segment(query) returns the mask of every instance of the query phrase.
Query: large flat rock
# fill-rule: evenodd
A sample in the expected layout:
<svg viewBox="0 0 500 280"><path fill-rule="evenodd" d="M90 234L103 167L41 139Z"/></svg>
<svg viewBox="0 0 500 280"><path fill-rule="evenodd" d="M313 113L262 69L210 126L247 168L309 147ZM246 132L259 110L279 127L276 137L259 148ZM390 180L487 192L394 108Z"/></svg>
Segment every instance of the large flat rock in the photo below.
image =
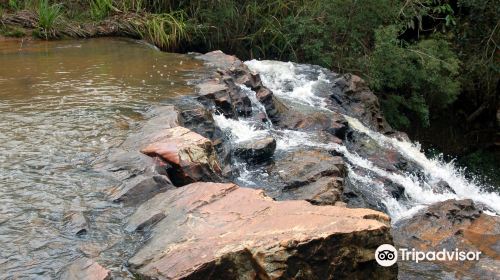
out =
<svg viewBox="0 0 500 280"><path fill-rule="evenodd" d="M132 270L142 277L157 279L325 279L352 277L359 279L370 277L377 279L396 278L397 268L384 268L377 265L374 259L374 251L380 244L392 242L389 232L389 218L384 214L368 209L351 209L333 206L315 206L305 201L275 201L268 197L260 190L241 188L233 184L195 183L159 194L144 204L130 217L127 227L131 231L151 227L151 238L129 261Z"/></svg>

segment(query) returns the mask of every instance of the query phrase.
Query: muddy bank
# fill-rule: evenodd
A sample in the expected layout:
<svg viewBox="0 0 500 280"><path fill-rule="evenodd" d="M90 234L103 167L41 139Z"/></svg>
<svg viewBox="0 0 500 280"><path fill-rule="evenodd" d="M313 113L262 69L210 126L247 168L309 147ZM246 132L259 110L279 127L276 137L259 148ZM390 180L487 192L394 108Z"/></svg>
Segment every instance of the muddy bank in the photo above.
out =
<svg viewBox="0 0 500 280"><path fill-rule="evenodd" d="M120 36L133 38L137 39L141 38L139 30L142 26L141 16L137 14L120 14L112 16L104 20L95 22L80 22L69 20L65 20L60 22L50 30L48 35L50 39L65 38L63 37L74 38L109 37L115 37ZM38 22L39 20L38 16L35 12L28 10L24 10L14 13L5 13L0 16L0 24L5 29L5 33L9 36L18 37L40 37L45 39L44 34L39 34L38 28L39 26Z"/></svg>

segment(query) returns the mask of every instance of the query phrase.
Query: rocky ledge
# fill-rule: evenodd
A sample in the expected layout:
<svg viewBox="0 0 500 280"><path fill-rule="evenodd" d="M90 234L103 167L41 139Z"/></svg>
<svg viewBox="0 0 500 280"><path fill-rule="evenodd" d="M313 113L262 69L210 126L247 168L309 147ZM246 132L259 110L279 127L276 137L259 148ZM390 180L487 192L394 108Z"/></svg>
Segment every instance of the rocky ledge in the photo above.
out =
<svg viewBox="0 0 500 280"><path fill-rule="evenodd" d="M325 207L314 206L304 201L287 201L277 202L268 197L260 190L241 188L233 184L194 183L175 190L159 194L138 208L137 212L131 216L127 226L128 230L140 230L154 224L148 243L130 260L131 268L142 276L155 279L329 279L353 277L359 279L370 277L385 279L395 275L395 269L387 269L376 264L373 252L381 244L390 243L389 220L387 216L376 211L364 209L349 209L342 207L329 206Z"/></svg>
<svg viewBox="0 0 500 280"><path fill-rule="evenodd" d="M98 169L116 179L118 185L110 191L110 200L137 208L125 225L126 233L143 235L145 241L127 263L128 269L135 275L147 279L307 279L364 278L391 279L397 278L397 265L386 269L374 261L374 251L380 244L391 243L389 216L375 210L346 208L342 202L343 182L346 171L344 160L332 150L305 147L286 153L276 154L277 142L271 135L230 146L226 136L216 122L213 115L221 115L229 119L256 117L261 124L271 122L279 128L316 132L327 143L341 143L347 136L347 122L339 113L305 113L292 110L274 96L272 91L263 85L258 74L251 72L248 67L235 57L217 51L197 57L207 62L208 76L196 84L196 95L172 101L171 105L152 108L150 116L139 132L129 136L119 148L110 151L108 155L95 165ZM353 97L345 106L353 106L372 126L381 128L377 100L365 88L358 90L346 80L337 91L348 90ZM234 159L244 160L250 167L262 168L269 176L261 189L240 187L231 182L237 177ZM71 265L66 273L83 274L90 279L101 279L108 276L98 265L87 259ZM261 115L257 115L245 90L251 90L266 112ZM367 106L362 105L365 99L371 100Z"/></svg>

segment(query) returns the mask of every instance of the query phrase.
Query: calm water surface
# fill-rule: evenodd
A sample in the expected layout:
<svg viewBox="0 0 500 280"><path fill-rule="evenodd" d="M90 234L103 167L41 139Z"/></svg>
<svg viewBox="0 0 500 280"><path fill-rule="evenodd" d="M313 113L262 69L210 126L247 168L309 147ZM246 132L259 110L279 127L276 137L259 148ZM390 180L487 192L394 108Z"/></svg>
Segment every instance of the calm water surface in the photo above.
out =
<svg viewBox="0 0 500 280"><path fill-rule="evenodd" d="M136 129L148 107L168 98L193 92L186 83L202 64L185 55L162 53L143 43L119 39L93 39L78 41L39 42L0 41L0 278L52 279L58 276L61 269L73 260L82 256L92 257L112 269L115 276L126 276L121 266L134 249L135 238L123 233L124 218L133 210L111 203L107 199L107 193L115 182L92 169L92 162L107 150L120 144L130 132ZM78 237L68 231L64 223L64 216L75 210L84 212L90 222L90 230L86 236Z"/></svg>

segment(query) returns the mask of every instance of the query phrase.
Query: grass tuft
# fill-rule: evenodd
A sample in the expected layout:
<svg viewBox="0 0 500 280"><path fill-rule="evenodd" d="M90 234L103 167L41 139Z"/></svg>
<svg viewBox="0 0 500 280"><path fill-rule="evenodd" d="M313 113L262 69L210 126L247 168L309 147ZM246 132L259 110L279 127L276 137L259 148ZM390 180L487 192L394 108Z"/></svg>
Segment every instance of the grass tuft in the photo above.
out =
<svg viewBox="0 0 500 280"><path fill-rule="evenodd" d="M142 27L138 30L142 37L164 50L176 50L180 45L182 41L190 39L189 38L187 18L183 12L175 12L171 13L165 13L152 15L142 23Z"/></svg>
<svg viewBox="0 0 500 280"><path fill-rule="evenodd" d="M40 0L38 10L39 21L38 24L38 32L40 36L46 39L52 38L56 36L54 28L57 20L61 17L62 13L62 4L54 4L50 5L48 0Z"/></svg>
<svg viewBox="0 0 500 280"><path fill-rule="evenodd" d="M113 1L111 0L91 0L90 3L90 9L91 17L96 20L100 20L103 19L108 16L113 9Z"/></svg>

